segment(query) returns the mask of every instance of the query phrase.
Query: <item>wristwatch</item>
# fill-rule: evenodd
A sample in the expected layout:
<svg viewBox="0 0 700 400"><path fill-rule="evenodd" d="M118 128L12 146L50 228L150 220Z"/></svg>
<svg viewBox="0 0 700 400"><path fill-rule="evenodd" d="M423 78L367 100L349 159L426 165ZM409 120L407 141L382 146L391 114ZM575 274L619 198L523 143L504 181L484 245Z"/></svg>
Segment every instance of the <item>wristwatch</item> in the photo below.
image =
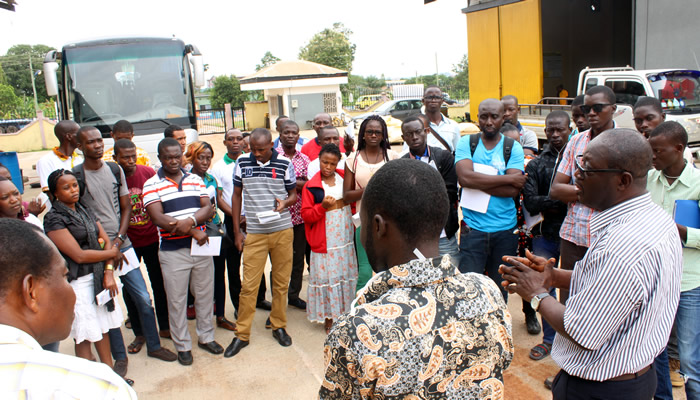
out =
<svg viewBox="0 0 700 400"><path fill-rule="evenodd" d="M120 240L123 244L124 243L127 237L127 236L122 234L118 234L116 238Z"/></svg>
<svg viewBox="0 0 700 400"><path fill-rule="evenodd" d="M543 299L550 296L550 294L546 292L540 294L533 297L530 302L532 308L536 311L538 311L539 307L540 304Z"/></svg>

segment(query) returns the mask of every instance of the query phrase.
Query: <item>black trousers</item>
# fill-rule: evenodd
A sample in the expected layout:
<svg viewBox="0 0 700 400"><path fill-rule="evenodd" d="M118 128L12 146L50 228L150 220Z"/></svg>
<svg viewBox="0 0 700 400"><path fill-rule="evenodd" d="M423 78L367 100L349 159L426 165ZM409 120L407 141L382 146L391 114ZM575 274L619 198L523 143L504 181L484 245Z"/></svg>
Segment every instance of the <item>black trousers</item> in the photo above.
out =
<svg viewBox="0 0 700 400"><path fill-rule="evenodd" d="M169 330L169 321L167 303L167 297L163 283L163 276L158 256L159 246L159 242L154 243L143 247L133 247L139 261L143 260L147 270L152 291L157 322L160 330ZM128 315L130 319L133 331L136 336L142 336L143 332L137 310L137 308L127 291L123 291L123 296Z"/></svg>
<svg viewBox="0 0 700 400"><path fill-rule="evenodd" d="M603 381L605 382L592 381L569 375L569 374L562 370L557 374L553 382L552 390L553 400L638 400L648 400L653 398L656 390L657 382L656 372L652 364L652 368L644 374L636 378L622 381Z"/></svg>
<svg viewBox="0 0 700 400"><path fill-rule="evenodd" d="M302 286L302 281L304 269L304 261L307 247L307 243L305 233L305 228L304 224L300 224L293 227L293 232L294 236L293 243L293 256L292 269L289 286L288 295L288 300L294 300L298 299Z"/></svg>

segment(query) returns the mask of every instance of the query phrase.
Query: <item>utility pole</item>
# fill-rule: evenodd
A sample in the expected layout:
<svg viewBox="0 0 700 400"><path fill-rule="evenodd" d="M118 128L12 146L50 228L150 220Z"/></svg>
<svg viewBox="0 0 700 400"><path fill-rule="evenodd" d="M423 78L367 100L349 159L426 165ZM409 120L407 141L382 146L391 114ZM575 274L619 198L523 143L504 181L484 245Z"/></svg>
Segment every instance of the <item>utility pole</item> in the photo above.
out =
<svg viewBox="0 0 700 400"><path fill-rule="evenodd" d="M36 88L35 83L33 66L32 65L31 55L29 55L29 59L30 73L33 92L34 99L35 111L39 111Z"/></svg>
<svg viewBox="0 0 700 400"><path fill-rule="evenodd" d="M438 64L437 51L435 54L436 73L436 86L440 87L439 86L439 79Z"/></svg>

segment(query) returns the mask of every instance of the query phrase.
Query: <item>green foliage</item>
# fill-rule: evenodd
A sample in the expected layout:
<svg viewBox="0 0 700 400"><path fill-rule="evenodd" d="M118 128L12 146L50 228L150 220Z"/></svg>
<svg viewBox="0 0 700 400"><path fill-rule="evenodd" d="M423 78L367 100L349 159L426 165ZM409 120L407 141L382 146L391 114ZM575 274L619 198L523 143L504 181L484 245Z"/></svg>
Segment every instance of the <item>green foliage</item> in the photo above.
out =
<svg viewBox="0 0 700 400"><path fill-rule="evenodd" d="M356 48L355 44L351 43L350 38L352 31L344 27L343 23L334 23L332 28L327 28L313 36L307 45L301 48L298 56L300 60L305 60L314 62L351 72Z"/></svg>
<svg viewBox="0 0 700 400"><path fill-rule="evenodd" d="M435 73L430 75L424 75L416 77L405 79L405 84L422 84L426 87L432 85L437 85L442 88L452 86L454 82L454 77L444 74L439 74L439 82L437 81Z"/></svg>
<svg viewBox="0 0 700 400"><path fill-rule="evenodd" d="M8 85L8 83L7 78L1 65L0 66L0 84L7 85Z"/></svg>
<svg viewBox="0 0 700 400"><path fill-rule="evenodd" d="M281 59L275 56L269 51L267 51L264 55L261 60L261 64L256 65L255 69L258 71L268 66L272 65L281 60Z"/></svg>
<svg viewBox="0 0 700 400"><path fill-rule="evenodd" d="M29 96L33 98L33 93L31 81L31 73L29 65L29 60L31 57L32 65L34 71L41 70L46 53L54 48L42 44L34 45L21 44L12 46L7 52L6 56L0 56L0 65L4 70L8 85L12 86L17 96ZM40 75L35 78L35 82L38 101L42 102L50 98L47 94L43 77Z"/></svg>
<svg viewBox="0 0 700 400"><path fill-rule="evenodd" d="M384 86L386 85L385 79L382 77L383 78L378 78L375 76L369 75L371 76L367 76L364 80L366 86L372 89L380 89Z"/></svg>
<svg viewBox="0 0 700 400"><path fill-rule="evenodd" d="M213 108L223 108L226 103L230 103L232 107L243 107L244 103L247 99L247 95L241 91L239 81L234 75L228 76L222 76L215 77L211 91L211 102Z"/></svg>
<svg viewBox="0 0 700 400"><path fill-rule="evenodd" d="M10 86L5 84L0 84L0 119L11 119L13 115L17 112L21 104L21 99L15 95L14 89Z"/></svg>
<svg viewBox="0 0 700 400"><path fill-rule="evenodd" d="M455 73L453 90L455 93L450 95L456 98L467 98L469 91L469 82L468 59L466 53L462 58L458 64L453 66L453 72Z"/></svg>

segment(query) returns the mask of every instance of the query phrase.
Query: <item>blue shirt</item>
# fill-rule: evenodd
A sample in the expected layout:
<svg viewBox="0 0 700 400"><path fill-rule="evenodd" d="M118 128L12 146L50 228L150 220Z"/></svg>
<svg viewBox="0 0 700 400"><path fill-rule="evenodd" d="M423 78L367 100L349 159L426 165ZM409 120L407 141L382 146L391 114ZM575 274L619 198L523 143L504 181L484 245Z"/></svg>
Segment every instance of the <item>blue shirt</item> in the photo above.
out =
<svg viewBox="0 0 700 400"><path fill-rule="evenodd" d="M507 169L513 169L524 170L524 154L522 146L516 141L513 146L508 164L507 166L503 157L503 134L497 145L492 150L487 150L480 139L475 151L473 159L470 150L470 135L464 135L457 144L455 159L456 163L464 159L470 159L475 163L489 165L498 170L498 175L504 175ZM484 232L496 232L515 228L517 221L516 208L513 198L491 196L486 213L479 213L462 207L464 220L470 228Z"/></svg>

